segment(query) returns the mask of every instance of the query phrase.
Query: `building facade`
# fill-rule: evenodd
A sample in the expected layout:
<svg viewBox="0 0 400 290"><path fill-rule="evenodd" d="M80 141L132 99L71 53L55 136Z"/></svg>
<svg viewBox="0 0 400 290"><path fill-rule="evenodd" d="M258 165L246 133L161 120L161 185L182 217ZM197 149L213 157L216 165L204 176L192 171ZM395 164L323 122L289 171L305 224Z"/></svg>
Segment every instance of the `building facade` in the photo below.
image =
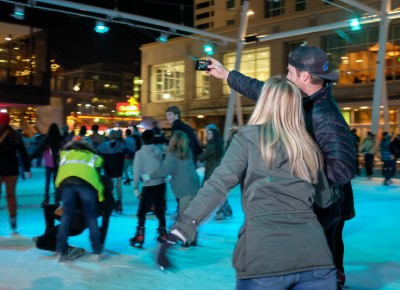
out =
<svg viewBox="0 0 400 290"><path fill-rule="evenodd" d="M363 24L360 30L352 31L350 27L282 38L263 42L246 43L242 54L240 72L263 81L273 75L286 75L288 55L291 50L302 44L321 47L330 55L330 69L338 73L340 78L334 85L333 93L350 127L357 128L360 135L364 137L371 127L372 104L376 67L379 27L378 23ZM165 120L165 110L168 106L175 105L181 108L183 118L197 130L199 137L203 140L205 124L215 123L223 130L230 90L226 83L193 69L193 59L204 59L203 45L208 41L201 38L181 38L169 39L166 44L154 43L142 46L142 112L144 116L152 116L160 120ZM261 36L348 20L356 16L362 16L363 12L341 2L336 6L317 0L275 1L265 0L249 1L250 7L255 13L249 17L246 35ZM221 35L236 38L239 32L241 5L241 0L214 1L194 0L194 26ZM394 18L390 23L387 47L385 75L387 83L390 131L394 133L399 133L400 115L400 21ZM215 46L214 58L221 61L229 70L234 69L236 56L236 44L220 44ZM243 115L246 122L254 106L254 102L241 98ZM380 11L381 1L359 1ZM400 8L400 1L392 1L392 10Z"/></svg>
<svg viewBox="0 0 400 290"><path fill-rule="evenodd" d="M52 111L59 109L63 121L68 120L68 124L71 129L79 130L79 127L85 125L89 129L92 124L97 123L104 129L122 126L126 127L140 120L137 118L139 114L129 116L123 115L118 110L118 104L131 102L137 104L140 99L140 84L138 75L135 79L135 70L134 66L100 62L83 66L77 69L67 71L60 74L53 75L51 82L51 105L38 108L38 115L44 117L52 115Z"/></svg>

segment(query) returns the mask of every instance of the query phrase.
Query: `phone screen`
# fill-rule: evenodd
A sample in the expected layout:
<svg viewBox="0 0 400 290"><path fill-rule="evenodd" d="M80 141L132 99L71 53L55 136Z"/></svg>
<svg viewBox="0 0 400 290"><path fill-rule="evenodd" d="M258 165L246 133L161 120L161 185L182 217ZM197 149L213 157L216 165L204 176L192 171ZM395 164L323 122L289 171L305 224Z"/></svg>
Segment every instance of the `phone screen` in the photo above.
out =
<svg viewBox="0 0 400 290"><path fill-rule="evenodd" d="M207 65L210 65L211 63L211 61L203 60L196 60L195 63L195 70L200 71L207 71L208 69Z"/></svg>

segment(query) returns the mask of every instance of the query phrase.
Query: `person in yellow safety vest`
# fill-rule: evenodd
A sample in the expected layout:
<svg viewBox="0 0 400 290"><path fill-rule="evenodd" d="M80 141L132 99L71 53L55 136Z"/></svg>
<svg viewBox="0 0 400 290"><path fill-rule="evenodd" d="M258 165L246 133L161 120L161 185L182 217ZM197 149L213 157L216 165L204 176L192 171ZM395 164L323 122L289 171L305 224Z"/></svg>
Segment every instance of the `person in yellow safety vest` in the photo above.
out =
<svg viewBox="0 0 400 290"><path fill-rule="evenodd" d="M90 234L90 239L94 254L98 257L101 253L103 248L100 238L100 232L97 221L96 204L98 199L100 202L104 200L103 192L104 188L100 178L99 169L103 163L103 159L94 153L96 149L77 135L72 142L67 143L61 152L59 167L55 183L60 195L63 206L63 210L60 227L57 236L56 252L60 262L66 260L68 247L68 236L73 216L77 207L81 205Z"/></svg>

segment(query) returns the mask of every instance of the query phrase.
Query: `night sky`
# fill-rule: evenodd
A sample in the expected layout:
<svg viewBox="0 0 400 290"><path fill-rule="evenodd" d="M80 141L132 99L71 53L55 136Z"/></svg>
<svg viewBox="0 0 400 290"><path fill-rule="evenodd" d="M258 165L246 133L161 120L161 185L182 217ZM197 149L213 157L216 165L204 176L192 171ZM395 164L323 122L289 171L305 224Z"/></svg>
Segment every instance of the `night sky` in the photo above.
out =
<svg viewBox="0 0 400 290"><path fill-rule="evenodd" d="M102 61L133 65L140 65L140 44L152 42L161 34L156 31L134 28L126 25L114 23L109 24L110 29L108 33L102 34L94 32L95 19L75 16L54 12L49 12L37 9L26 9L26 18L22 21L16 21L7 15L10 15L14 6L0 1L0 20L9 22L46 28L49 33L49 40L52 56L66 70L76 68L82 65ZM166 1L158 0L99 0L93 1L83 0L70 1L110 9L117 9L123 12L144 16L193 27L193 0L170 0ZM180 6L183 5L183 14Z"/></svg>

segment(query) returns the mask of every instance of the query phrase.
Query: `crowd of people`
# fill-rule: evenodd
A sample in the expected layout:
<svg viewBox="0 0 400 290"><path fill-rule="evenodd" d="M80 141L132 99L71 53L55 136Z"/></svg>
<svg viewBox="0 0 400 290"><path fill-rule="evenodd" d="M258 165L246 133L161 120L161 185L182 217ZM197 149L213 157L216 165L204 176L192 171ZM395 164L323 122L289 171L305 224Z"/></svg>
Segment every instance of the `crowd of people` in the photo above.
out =
<svg viewBox="0 0 400 290"><path fill-rule="evenodd" d="M329 70L327 53L316 47L302 46L289 53L287 76L275 76L264 82L246 76L235 70L229 71L218 61L210 57L207 74L227 81L229 86L244 96L257 102L247 125L233 130L228 144L224 145L219 128L212 123L206 126L206 145L202 147L193 129L181 120L181 110L174 105L166 109L166 120L171 124L171 137L167 139L157 124L141 133L135 126L126 130L111 130L107 137L98 133L99 128L96 124L91 127L92 134L88 135L84 125L76 135L59 129L58 124L51 124L46 134L36 142L34 150L26 150L22 136L11 128L9 114L0 113L0 185L5 182L11 229L17 229L15 193L18 175L30 177L31 161L43 159L46 174L42 206L46 224L43 234L34 238L37 248L56 252L59 261L75 259L86 250L68 245L68 237L89 229L93 254L100 258L104 248L111 211L123 212L123 185L129 185L133 180L133 192L139 200L136 233L129 241L131 246L140 248L144 245L146 214L153 211L158 220L157 241L161 244L156 261L163 270L171 266L167 255L178 241L184 247L196 246L198 226L215 210L217 221L234 216L227 197L230 189L239 184L245 216L233 257L233 265L237 274L237 289L273 289L259 285L275 284L274 289L338 289L345 284L343 229L346 221L356 217L351 179L360 174L359 154L363 154L367 178L372 178L375 154L379 151L383 166L384 185L389 185L396 171L397 160L400 156L400 134L394 137L385 131L379 144L371 131L361 143L355 129L350 130L331 94L332 83L338 76ZM177 202L177 220L169 230L166 223L166 180L168 176ZM200 162L204 163L205 171L202 183L196 170ZM99 228L97 219L100 215L103 222ZM54 189L53 200L50 193L52 185Z"/></svg>

